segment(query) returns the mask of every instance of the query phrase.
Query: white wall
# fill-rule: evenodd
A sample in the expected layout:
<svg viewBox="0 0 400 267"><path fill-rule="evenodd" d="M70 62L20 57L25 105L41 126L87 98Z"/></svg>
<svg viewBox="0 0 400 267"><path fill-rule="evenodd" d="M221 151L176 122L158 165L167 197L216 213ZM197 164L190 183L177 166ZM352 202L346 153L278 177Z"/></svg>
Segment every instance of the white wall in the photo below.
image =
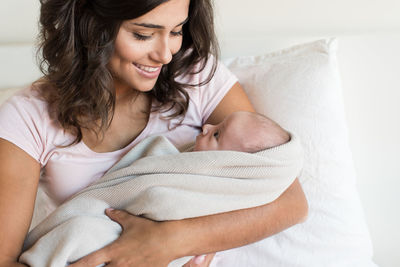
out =
<svg viewBox="0 0 400 267"><path fill-rule="evenodd" d="M40 73L35 63L33 44L38 31L39 0L1 0L0 5L0 89L24 85L40 76Z"/></svg>
<svg viewBox="0 0 400 267"><path fill-rule="evenodd" d="M347 30L367 30L400 29L400 1L396 0L338 0L334 1L324 0L282 0L278 1L274 0L216 0L215 2L218 9L219 21L223 25L225 33L236 35L251 31L256 34L259 32L281 34L305 32L316 32L339 31L342 33Z"/></svg>
<svg viewBox="0 0 400 267"><path fill-rule="evenodd" d="M22 42L29 43L33 41L36 35L37 31L37 25L39 5L39 0L0 0L0 44L8 43L13 42L11 43Z"/></svg>

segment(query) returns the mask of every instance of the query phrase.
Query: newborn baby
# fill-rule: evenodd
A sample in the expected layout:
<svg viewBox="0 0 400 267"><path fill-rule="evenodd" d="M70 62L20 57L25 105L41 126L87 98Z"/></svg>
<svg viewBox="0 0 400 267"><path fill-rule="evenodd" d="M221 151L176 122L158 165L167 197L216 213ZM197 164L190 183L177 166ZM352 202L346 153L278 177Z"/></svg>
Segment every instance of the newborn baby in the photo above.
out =
<svg viewBox="0 0 400 267"><path fill-rule="evenodd" d="M244 112L234 112L220 123L216 125L205 124L202 128L203 129L202 133L197 136L194 151L217 150L229 150L253 153L276 146L283 144L289 141L290 139L289 133L287 132L276 123L270 119L258 113Z"/></svg>

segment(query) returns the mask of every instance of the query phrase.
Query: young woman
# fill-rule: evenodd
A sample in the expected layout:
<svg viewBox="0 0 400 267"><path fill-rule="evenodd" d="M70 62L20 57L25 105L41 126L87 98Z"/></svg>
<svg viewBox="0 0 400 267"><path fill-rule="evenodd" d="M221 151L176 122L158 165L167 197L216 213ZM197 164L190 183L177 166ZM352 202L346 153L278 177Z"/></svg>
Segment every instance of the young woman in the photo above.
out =
<svg viewBox="0 0 400 267"><path fill-rule="evenodd" d="M41 0L40 30L41 66L44 76L30 87L11 98L0 108L0 267L22 266L16 262L31 221L35 197L39 182L43 184L46 192L54 201L61 203L100 177L139 141L150 135L166 135L177 147L194 140L204 122L217 124L234 111L254 111L242 88L233 75L217 61L217 47L213 26L212 0ZM307 203L297 179L284 194L271 204L249 209L179 221L157 222L134 216L121 210L106 211L108 216L123 226L121 238L108 246L83 258L72 266L96 266L103 263L113 266L165 266L173 259L188 255L211 254L198 266L208 266L215 252L248 244L267 237L301 221L307 214ZM185 266L195 266L193 260Z"/></svg>

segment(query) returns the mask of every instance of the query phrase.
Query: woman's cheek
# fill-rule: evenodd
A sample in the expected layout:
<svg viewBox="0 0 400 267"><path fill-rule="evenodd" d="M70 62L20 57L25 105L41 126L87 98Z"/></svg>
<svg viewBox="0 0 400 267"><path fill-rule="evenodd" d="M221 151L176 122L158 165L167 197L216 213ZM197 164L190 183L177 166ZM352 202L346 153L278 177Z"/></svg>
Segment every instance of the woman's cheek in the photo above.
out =
<svg viewBox="0 0 400 267"><path fill-rule="evenodd" d="M171 52L173 55L177 53L178 53L182 46L182 44L183 38L181 37L177 38L174 38L176 39L172 41L171 48Z"/></svg>

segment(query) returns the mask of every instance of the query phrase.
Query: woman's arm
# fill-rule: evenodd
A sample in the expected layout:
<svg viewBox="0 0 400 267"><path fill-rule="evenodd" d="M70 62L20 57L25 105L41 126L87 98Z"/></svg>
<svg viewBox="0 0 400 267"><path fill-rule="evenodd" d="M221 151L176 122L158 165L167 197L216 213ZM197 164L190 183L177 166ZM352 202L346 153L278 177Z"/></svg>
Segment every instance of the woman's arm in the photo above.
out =
<svg viewBox="0 0 400 267"><path fill-rule="evenodd" d="M308 207L306 199L297 178L294 183L277 199L271 203L257 207L213 215L175 221L157 222L134 216L120 210L106 211L109 217L122 225L123 232L120 238L112 244L85 257L70 267L87 266L96 266L105 262L109 263L114 266L126 266L127 261L131 266L165 266L172 260L183 256L204 254L228 249L248 244L270 236L304 220L307 215ZM209 123L218 123L234 111L255 111L240 85L236 83L216 108L208 120Z"/></svg>
<svg viewBox="0 0 400 267"><path fill-rule="evenodd" d="M294 183L274 202L258 207L229 212L203 217L170 222L170 228L167 230L172 231L171 235L174 239L173 244L178 244L176 251L180 253L176 256L197 255L220 251L249 244L265 238L280 232L283 230L304 220L307 214L307 202L297 178Z"/></svg>
<svg viewBox="0 0 400 267"><path fill-rule="evenodd" d="M224 118L228 116L232 113L238 111L244 111L255 112L254 108L250 102L246 94L240 84L237 81L234 85L224 97L214 110L208 119L206 123L212 124L214 125L220 123Z"/></svg>
<svg viewBox="0 0 400 267"><path fill-rule="evenodd" d="M33 212L35 199L39 178L40 168L40 164L21 149L9 142L0 138L0 241L0 267L7 266L25 266L17 263L18 257L21 252L23 242L29 228Z"/></svg>

